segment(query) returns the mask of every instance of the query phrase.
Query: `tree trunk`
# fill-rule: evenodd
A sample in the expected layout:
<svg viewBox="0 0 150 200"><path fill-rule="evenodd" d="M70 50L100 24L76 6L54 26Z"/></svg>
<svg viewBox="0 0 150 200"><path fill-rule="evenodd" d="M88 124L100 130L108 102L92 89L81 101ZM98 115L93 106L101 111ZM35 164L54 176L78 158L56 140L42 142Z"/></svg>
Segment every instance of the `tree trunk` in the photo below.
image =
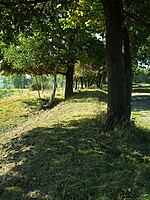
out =
<svg viewBox="0 0 150 200"><path fill-rule="evenodd" d="M74 68L74 64L71 64L71 62L66 73L66 79L65 94L65 99L71 97L73 94L73 76Z"/></svg>
<svg viewBox="0 0 150 200"><path fill-rule="evenodd" d="M126 28L124 28L123 31L123 56L124 60L125 76L125 82L126 86L125 84L126 92L126 117L129 121L130 120L131 110L131 100L132 84L132 76L131 59L130 48L129 41L129 37L128 32Z"/></svg>
<svg viewBox="0 0 150 200"><path fill-rule="evenodd" d="M92 86L90 84L90 78L88 78L88 87Z"/></svg>
<svg viewBox="0 0 150 200"><path fill-rule="evenodd" d="M37 87L38 95L39 99L41 100L40 90L38 80L36 75L35 74L35 79Z"/></svg>
<svg viewBox="0 0 150 200"><path fill-rule="evenodd" d="M125 78L125 74L123 61L122 50L122 26L123 22L122 17L122 5L120 1L121 0L106 0L102 1L104 7L106 18L106 28L107 32L106 41L106 60L108 75L108 101L107 120L110 125L118 123L125 120L126 114L126 97Z"/></svg>
<svg viewBox="0 0 150 200"><path fill-rule="evenodd" d="M56 66L53 76L54 76L53 85L52 93L50 98L47 104L48 109L52 104L54 101L56 92L57 84L57 68Z"/></svg>
<svg viewBox="0 0 150 200"><path fill-rule="evenodd" d="M41 88L42 94L44 91L44 86L43 75L41 75Z"/></svg>
<svg viewBox="0 0 150 200"><path fill-rule="evenodd" d="M97 78L98 80L96 82L97 88L102 89L102 83L103 79L102 74L97 76L99 77Z"/></svg>
<svg viewBox="0 0 150 200"><path fill-rule="evenodd" d="M84 83L85 88L87 88L87 80L85 78Z"/></svg>
<svg viewBox="0 0 150 200"><path fill-rule="evenodd" d="M81 89L84 89L83 82L83 77L80 77L81 87Z"/></svg>
<svg viewBox="0 0 150 200"><path fill-rule="evenodd" d="M79 89L78 88L78 78L75 78L75 90Z"/></svg>

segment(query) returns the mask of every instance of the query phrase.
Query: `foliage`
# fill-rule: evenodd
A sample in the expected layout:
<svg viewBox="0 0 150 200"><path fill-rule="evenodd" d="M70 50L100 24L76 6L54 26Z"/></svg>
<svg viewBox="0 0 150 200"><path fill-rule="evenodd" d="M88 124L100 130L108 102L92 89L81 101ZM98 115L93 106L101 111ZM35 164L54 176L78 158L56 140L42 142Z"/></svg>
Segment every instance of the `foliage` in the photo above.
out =
<svg viewBox="0 0 150 200"><path fill-rule="evenodd" d="M50 87L50 78L46 76L42 75L40 76L36 76L37 79L37 83L34 76L33 78L32 76L31 81L31 82L29 86L29 89L32 90L39 90L37 89L42 90L51 88Z"/></svg>
<svg viewBox="0 0 150 200"><path fill-rule="evenodd" d="M141 67L137 68L139 70L137 70L135 75L134 76L133 81L137 83L150 83L150 75L149 71L150 69L148 68L142 68Z"/></svg>
<svg viewBox="0 0 150 200"><path fill-rule="evenodd" d="M4 57L8 63L11 63L12 68L12 72L15 71L19 74L41 74L45 73L46 74L51 73L52 69L50 67L52 64L52 60L50 45L51 47L51 42L49 41L43 41L41 37L37 38L33 37L23 38L20 37L20 41L18 44L18 45L13 44L4 50ZM6 72L7 74L7 70L4 69L4 73ZM43 46L44 44L44 48ZM51 59L51 63L50 61Z"/></svg>

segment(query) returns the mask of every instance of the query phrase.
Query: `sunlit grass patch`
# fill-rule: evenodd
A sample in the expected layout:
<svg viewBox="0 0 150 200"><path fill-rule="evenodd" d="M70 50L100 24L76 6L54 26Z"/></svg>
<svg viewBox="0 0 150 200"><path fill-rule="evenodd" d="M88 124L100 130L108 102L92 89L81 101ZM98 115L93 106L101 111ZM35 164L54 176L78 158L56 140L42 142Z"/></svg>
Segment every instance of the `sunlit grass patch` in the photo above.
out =
<svg viewBox="0 0 150 200"><path fill-rule="evenodd" d="M38 112L41 108L41 106L40 102L38 98L37 91L30 91L26 89L27 90L16 90L15 92L8 96L3 96L2 100L1 98L0 101L0 116L1 114L0 121L0 128L1 132L5 131L6 129L10 129L24 122L29 118L31 117L31 118L36 114L37 116L37 110ZM47 99L50 97L51 93L50 91L45 91L42 95L43 99ZM58 97L56 98L60 99L63 99L62 93L63 92L59 90L57 93Z"/></svg>

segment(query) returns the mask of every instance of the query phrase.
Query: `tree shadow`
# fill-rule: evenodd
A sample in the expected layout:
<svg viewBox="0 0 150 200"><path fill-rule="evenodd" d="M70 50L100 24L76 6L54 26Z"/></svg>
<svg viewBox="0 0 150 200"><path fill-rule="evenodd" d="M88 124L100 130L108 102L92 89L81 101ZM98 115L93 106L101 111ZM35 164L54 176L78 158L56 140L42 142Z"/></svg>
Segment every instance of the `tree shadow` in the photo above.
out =
<svg viewBox="0 0 150 200"><path fill-rule="evenodd" d="M138 95L132 96L132 110L135 111L150 111L150 95L145 95L146 94L142 95Z"/></svg>
<svg viewBox="0 0 150 200"><path fill-rule="evenodd" d="M26 199L47 200L84 200L113 199L121 199L125 198L134 199L138 199L139 195L150 195L149 186L149 167L147 159L149 152L149 140L147 140L147 130L141 130L133 127L129 128L126 128L128 138L120 139L123 138L125 129L119 130L116 132L106 132L97 128L93 119L86 118L83 120L72 120L67 127L63 127L63 125L57 124L50 128L42 127L33 129L21 137L16 137L9 142L2 146L2 157L4 171L0 178L1 182L0 193L1 191L1 200L6 200L10 199L17 200L28 200ZM7 151L7 155L3 153Z"/></svg>
<svg viewBox="0 0 150 200"><path fill-rule="evenodd" d="M145 85L135 84L133 84L132 92L141 93L150 93L150 85L149 84Z"/></svg>
<svg viewBox="0 0 150 200"><path fill-rule="evenodd" d="M49 100L49 98L45 98L43 99L34 99L23 101L24 104L31 110L36 111L34 110L44 109L48 109L50 108L46 106ZM55 107L56 106L60 103L64 101L64 99L57 98L56 97L50 107L51 108Z"/></svg>
<svg viewBox="0 0 150 200"><path fill-rule="evenodd" d="M73 95L69 100L71 100L75 102L79 102L91 101L92 98L96 98L102 102L106 103L107 101L107 93L101 90L92 90L89 89L81 92L74 92ZM46 106L49 100L49 98L45 98L40 100L36 99L32 99L23 101L23 102L30 110L35 111L41 109L49 109L49 107ZM53 103L51 104L50 108L53 108L59 104L60 103L66 101L65 99L61 98L55 98ZM39 100L39 104L38 102Z"/></svg>
<svg viewBox="0 0 150 200"><path fill-rule="evenodd" d="M73 100L77 101L75 100L85 101L86 98L86 101L90 101L92 97L93 98L96 98L102 102L105 102L106 104L107 100L107 92L100 90L96 89L98 90L94 89L95 90L91 89L90 89L83 91L75 92L73 96Z"/></svg>

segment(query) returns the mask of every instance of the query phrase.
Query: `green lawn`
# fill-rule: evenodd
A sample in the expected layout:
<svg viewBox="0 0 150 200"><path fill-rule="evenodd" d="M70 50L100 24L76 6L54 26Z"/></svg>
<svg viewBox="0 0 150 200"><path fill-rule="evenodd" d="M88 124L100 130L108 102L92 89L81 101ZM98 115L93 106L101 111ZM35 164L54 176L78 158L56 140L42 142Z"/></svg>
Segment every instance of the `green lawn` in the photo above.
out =
<svg viewBox="0 0 150 200"><path fill-rule="evenodd" d="M39 200L131 200L150 200L150 173L149 175L150 167L150 141L149 130L138 118L129 126L125 125L116 127L115 130L107 130L104 125L105 119L107 94L105 92L93 89L91 89L76 94L68 100L62 100L50 110L37 110L33 113L34 117L30 117L25 122L10 131L2 132L0 141L2 145L1 158L0 178L1 182L0 191L1 195L0 200L30 200L34 199ZM29 102L27 106L31 106L36 105ZM132 104L133 108L136 109L136 105ZM21 102L25 103L24 97ZM29 100L32 102L32 98Z"/></svg>

